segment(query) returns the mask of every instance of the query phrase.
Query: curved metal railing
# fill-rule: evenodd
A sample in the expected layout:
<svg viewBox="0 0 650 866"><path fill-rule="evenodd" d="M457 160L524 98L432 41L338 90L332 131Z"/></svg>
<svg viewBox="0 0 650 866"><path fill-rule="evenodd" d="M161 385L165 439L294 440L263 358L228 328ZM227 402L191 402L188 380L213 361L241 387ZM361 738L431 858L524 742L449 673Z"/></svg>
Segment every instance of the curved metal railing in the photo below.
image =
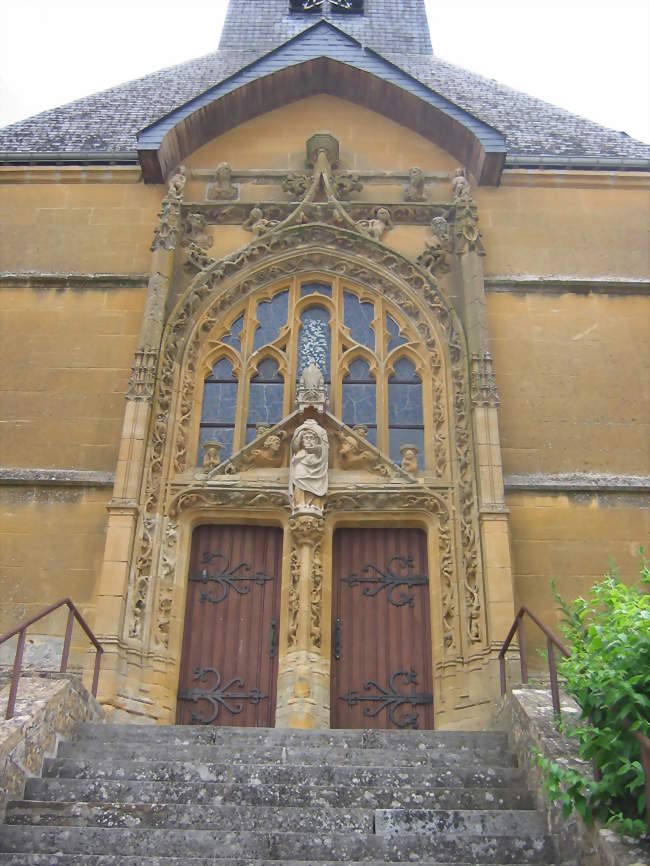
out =
<svg viewBox="0 0 650 866"><path fill-rule="evenodd" d="M73 603L68 597L53 604L9 631L0 636L0 645L18 634L18 638L5 719L11 719L14 714L18 686L22 665L27 630L30 626L44 618L61 607L67 606L69 611L67 621L60 670L63 674L67 669L73 627L75 618L84 631L96 650L92 687L92 694L96 697L103 648Z"/></svg>

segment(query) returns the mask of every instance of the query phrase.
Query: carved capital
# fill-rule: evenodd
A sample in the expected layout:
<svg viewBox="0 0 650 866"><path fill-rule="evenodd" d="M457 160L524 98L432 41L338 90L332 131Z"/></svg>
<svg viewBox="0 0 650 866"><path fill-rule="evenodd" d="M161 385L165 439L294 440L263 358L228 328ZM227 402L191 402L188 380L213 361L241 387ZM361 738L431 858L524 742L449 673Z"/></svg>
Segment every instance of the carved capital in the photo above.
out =
<svg viewBox="0 0 650 866"><path fill-rule="evenodd" d="M313 547L321 540L324 529L324 518L313 515L299 514L290 518L289 527L297 544L305 544Z"/></svg>
<svg viewBox="0 0 650 866"><path fill-rule="evenodd" d="M482 354L473 354L471 361L471 395L473 406L490 406L495 407L499 405L499 396L493 369L491 354L487 351Z"/></svg>
<svg viewBox="0 0 650 866"><path fill-rule="evenodd" d="M140 349L135 352L135 357L126 393L126 397L131 400L151 402L155 389L156 369L158 354L154 349Z"/></svg>

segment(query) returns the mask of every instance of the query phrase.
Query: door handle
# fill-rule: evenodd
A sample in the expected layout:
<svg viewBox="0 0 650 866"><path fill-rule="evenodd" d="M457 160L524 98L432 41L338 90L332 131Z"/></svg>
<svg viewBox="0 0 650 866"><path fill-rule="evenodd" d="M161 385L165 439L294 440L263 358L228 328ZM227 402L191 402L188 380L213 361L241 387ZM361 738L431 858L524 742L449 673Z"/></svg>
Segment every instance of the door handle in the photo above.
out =
<svg viewBox="0 0 650 866"><path fill-rule="evenodd" d="M335 619L334 638L334 656L336 660L340 659L342 651L342 623L340 618Z"/></svg>
<svg viewBox="0 0 650 866"><path fill-rule="evenodd" d="M275 658L277 652L278 644L278 623L276 619L271 619L270 631L269 658Z"/></svg>

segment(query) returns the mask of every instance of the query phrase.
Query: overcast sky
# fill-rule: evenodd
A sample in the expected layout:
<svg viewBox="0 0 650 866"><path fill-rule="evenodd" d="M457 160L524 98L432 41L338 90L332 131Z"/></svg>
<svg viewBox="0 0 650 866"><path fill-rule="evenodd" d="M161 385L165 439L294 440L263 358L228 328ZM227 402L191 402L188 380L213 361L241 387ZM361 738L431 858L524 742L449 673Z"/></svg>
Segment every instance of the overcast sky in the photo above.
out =
<svg viewBox="0 0 650 866"><path fill-rule="evenodd" d="M650 143L650 3L646 0L545 0L533 3L526 0L426 0L435 54L442 58L497 80ZM166 0L114 0L109 4L83 0L0 0L0 127L71 100L216 49L228 0L170 2ZM259 0L260 12L263 16L264 0Z"/></svg>

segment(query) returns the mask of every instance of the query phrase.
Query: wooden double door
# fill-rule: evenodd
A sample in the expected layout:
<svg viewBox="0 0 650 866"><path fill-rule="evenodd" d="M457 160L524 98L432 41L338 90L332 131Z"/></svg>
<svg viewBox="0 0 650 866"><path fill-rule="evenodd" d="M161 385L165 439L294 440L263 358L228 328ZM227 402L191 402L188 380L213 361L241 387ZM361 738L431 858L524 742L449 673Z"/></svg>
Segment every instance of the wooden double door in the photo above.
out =
<svg viewBox="0 0 650 866"><path fill-rule="evenodd" d="M332 601L331 726L339 728L433 729L432 671L428 563L425 532L410 528L345 528L336 531L333 540ZM275 718L283 531L275 527L208 525L195 528L192 540L176 723L248 726L272 726Z"/></svg>
<svg viewBox="0 0 650 866"><path fill-rule="evenodd" d="M333 542L333 598L331 698L331 726L337 728L361 728L432 729L434 721L433 707L429 585L426 535L422 530L411 528L345 528L335 532Z"/></svg>
<svg viewBox="0 0 650 866"><path fill-rule="evenodd" d="M180 724L202 724L234 726L273 726L275 714L283 530L273 527L246 525L203 525L194 530L191 550L176 721Z"/></svg>

